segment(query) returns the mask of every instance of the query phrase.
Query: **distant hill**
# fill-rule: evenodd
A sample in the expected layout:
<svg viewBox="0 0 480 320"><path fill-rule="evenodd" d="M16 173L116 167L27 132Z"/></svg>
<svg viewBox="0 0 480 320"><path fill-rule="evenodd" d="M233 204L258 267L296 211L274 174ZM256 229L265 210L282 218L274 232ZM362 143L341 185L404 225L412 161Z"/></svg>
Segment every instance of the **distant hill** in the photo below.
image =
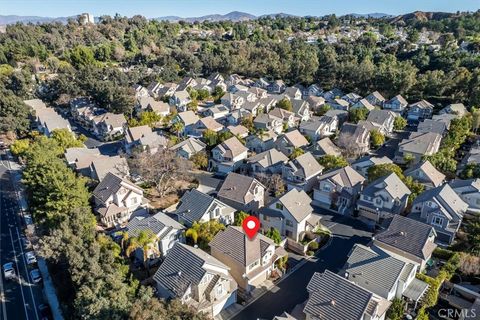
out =
<svg viewBox="0 0 480 320"><path fill-rule="evenodd" d="M394 16L389 14L383 13L373 13L361 14L353 13L348 15L351 16L358 18L377 18L375 19L383 18L394 17Z"/></svg>
<svg viewBox="0 0 480 320"><path fill-rule="evenodd" d="M14 24L18 22L25 23L39 23L58 22L65 23L71 18L76 18L76 16L72 17L54 17L56 18L51 17L29 16L7 15L0 15L0 25Z"/></svg>
<svg viewBox="0 0 480 320"><path fill-rule="evenodd" d="M223 21L228 20L236 22L250 20L258 18L253 15L246 13L237 11L233 11L224 15L218 14L214 14L197 17L186 17L184 18L175 16L171 16L161 17L155 18L155 20L166 20L174 22L182 20L182 21L191 22L200 21L198 22L209 21Z"/></svg>
<svg viewBox="0 0 480 320"><path fill-rule="evenodd" d="M438 20L450 17L457 15L453 13L439 12L429 12L417 11L415 12L398 16L394 17L391 21L395 23L401 22L405 22L416 21L424 22L432 20Z"/></svg>

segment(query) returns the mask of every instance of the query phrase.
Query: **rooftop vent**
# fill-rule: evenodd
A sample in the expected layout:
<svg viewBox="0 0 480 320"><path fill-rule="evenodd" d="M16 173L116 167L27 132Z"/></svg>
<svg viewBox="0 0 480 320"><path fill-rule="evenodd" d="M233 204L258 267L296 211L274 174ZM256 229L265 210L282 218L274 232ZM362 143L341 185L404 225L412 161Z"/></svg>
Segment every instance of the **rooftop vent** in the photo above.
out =
<svg viewBox="0 0 480 320"><path fill-rule="evenodd" d="M335 306L336 302L333 298L330 302L331 307L332 306Z"/></svg>

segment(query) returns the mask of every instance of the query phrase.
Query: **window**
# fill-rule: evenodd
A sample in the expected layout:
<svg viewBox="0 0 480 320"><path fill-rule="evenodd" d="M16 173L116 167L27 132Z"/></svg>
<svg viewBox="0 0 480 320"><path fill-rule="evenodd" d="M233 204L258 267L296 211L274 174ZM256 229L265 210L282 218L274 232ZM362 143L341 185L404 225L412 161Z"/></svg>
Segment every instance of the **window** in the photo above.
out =
<svg viewBox="0 0 480 320"><path fill-rule="evenodd" d="M382 204L382 200L378 198L375 200L375 202L377 205L381 205Z"/></svg>
<svg viewBox="0 0 480 320"><path fill-rule="evenodd" d="M133 204L137 204L138 199L135 197L131 199L131 203Z"/></svg>
<svg viewBox="0 0 480 320"><path fill-rule="evenodd" d="M218 285L216 289L217 296L219 296L223 294L223 285Z"/></svg>
<svg viewBox="0 0 480 320"><path fill-rule="evenodd" d="M438 216L434 216L432 219L432 223L433 225L442 226L443 224L443 218Z"/></svg>
<svg viewBox="0 0 480 320"><path fill-rule="evenodd" d="M286 220L286 225L290 227L293 227L293 222L291 220L287 219Z"/></svg>
<svg viewBox="0 0 480 320"><path fill-rule="evenodd" d="M329 192L331 191L331 186L327 184L324 184L323 189L324 191Z"/></svg>
<svg viewBox="0 0 480 320"><path fill-rule="evenodd" d="M282 204L279 202L276 203L276 208L280 210L283 210L283 204Z"/></svg>
<svg viewBox="0 0 480 320"><path fill-rule="evenodd" d="M214 217L218 217L220 214L220 207L219 209L218 207L214 209Z"/></svg>

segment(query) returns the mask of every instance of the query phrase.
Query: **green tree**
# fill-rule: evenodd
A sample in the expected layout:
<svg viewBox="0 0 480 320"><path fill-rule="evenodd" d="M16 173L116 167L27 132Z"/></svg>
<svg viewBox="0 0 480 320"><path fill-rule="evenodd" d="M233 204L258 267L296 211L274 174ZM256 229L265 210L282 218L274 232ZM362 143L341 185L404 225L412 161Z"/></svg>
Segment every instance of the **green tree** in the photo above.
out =
<svg viewBox="0 0 480 320"><path fill-rule="evenodd" d="M368 183L369 181L369 183L381 177L388 175L393 172L394 173L400 178L402 179L404 177L402 169L397 165L392 163L388 163L386 164L375 165L367 169Z"/></svg>
<svg viewBox="0 0 480 320"><path fill-rule="evenodd" d="M0 133L4 133L10 131L22 134L28 130L29 126L29 117L31 108L27 105L16 95L12 91L3 89L2 89L0 85Z"/></svg>
<svg viewBox="0 0 480 320"><path fill-rule="evenodd" d="M154 253L159 255L160 253L158 249L155 246L157 239L156 235L154 234L152 230L143 230L135 237L130 237L128 240L128 244L125 250L126 257L130 257L132 253L136 251L137 249L141 249L143 253L143 261L144 265L149 273L149 262L148 264L149 256L149 252L153 251Z"/></svg>
<svg viewBox="0 0 480 320"><path fill-rule="evenodd" d="M325 114L330 110L331 110L331 106L329 104L325 104L321 106L315 111L315 115L320 116L324 115Z"/></svg>
<svg viewBox="0 0 480 320"><path fill-rule="evenodd" d="M198 222L194 222L191 228L187 229L186 233L186 237L191 240L194 244L198 244L199 247L205 250L208 249L208 245L209 243L217 233L225 229L225 225L224 225L216 220L211 220L209 221L200 223Z"/></svg>
<svg viewBox="0 0 480 320"><path fill-rule="evenodd" d="M470 163L468 164L467 164L460 174L460 178L465 179L469 179L480 178L480 164L476 163Z"/></svg>
<svg viewBox="0 0 480 320"><path fill-rule="evenodd" d="M354 108L349 110L349 117L350 121L354 123L358 123L361 120L366 120L367 116L369 112L368 109L367 109L363 107L358 107L360 108Z"/></svg>
<svg viewBox="0 0 480 320"><path fill-rule="evenodd" d="M74 134L67 129L56 129L52 131L51 138L56 141L58 145L63 151L68 148L77 147L83 147L84 145L83 143L74 136Z"/></svg>
<svg viewBox="0 0 480 320"><path fill-rule="evenodd" d="M179 121L175 122L174 122L171 127L172 131L178 136L180 136L180 133L183 132L184 128L184 124Z"/></svg>
<svg viewBox="0 0 480 320"><path fill-rule="evenodd" d="M406 165L409 166L412 164L415 159L415 157L410 153L404 153L403 159Z"/></svg>
<svg viewBox="0 0 480 320"><path fill-rule="evenodd" d="M201 151L203 152L198 152L191 156L190 160L192 161L196 168L204 170L205 169L208 167L208 157L206 153L206 152Z"/></svg>
<svg viewBox="0 0 480 320"><path fill-rule="evenodd" d="M216 146L219 142L218 136L217 132L216 132L212 130L208 129L204 131L202 136L207 145L207 146L211 147Z"/></svg>
<svg viewBox="0 0 480 320"><path fill-rule="evenodd" d="M388 319L395 320L399 320L403 319L404 314L405 310L405 304L403 300L398 298L394 298L396 299L393 299L389 309L388 308L387 315Z"/></svg>
<svg viewBox="0 0 480 320"><path fill-rule="evenodd" d="M16 140L10 147L10 151L13 152L11 153L17 156L23 156L27 151L30 147L30 140L28 139L18 139L20 140Z"/></svg>
<svg viewBox="0 0 480 320"><path fill-rule="evenodd" d="M324 171L330 170L333 169L340 168L348 166L348 161L347 163L346 159L341 156L329 155L325 155L318 159L319 164L320 164L324 167Z"/></svg>
<svg viewBox="0 0 480 320"><path fill-rule="evenodd" d="M299 148L295 148L290 155L289 158L293 160L294 159L295 159L301 155L302 155L306 152L303 149Z"/></svg>
<svg viewBox="0 0 480 320"><path fill-rule="evenodd" d="M278 244L282 241L280 233L275 227L274 229L273 227L265 233L265 237L266 236L271 239L277 244Z"/></svg>
<svg viewBox="0 0 480 320"><path fill-rule="evenodd" d="M95 59L94 54L91 48L84 46L77 46L68 52L67 54L71 64L76 68L78 68L96 65L97 61Z"/></svg>
<svg viewBox="0 0 480 320"><path fill-rule="evenodd" d="M469 247L469 252L477 256L480 256L480 218L477 216L468 221L466 225L467 239L468 239Z"/></svg>
<svg viewBox="0 0 480 320"><path fill-rule="evenodd" d="M399 131L403 130L406 126L407 124L407 120L401 116L397 116L394 121L394 130Z"/></svg>
<svg viewBox="0 0 480 320"><path fill-rule="evenodd" d="M285 98L281 100L276 104L276 107L286 110L291 112L293 109L292 102L288 99Z"/></svg>
<svg viewBox="0 0 480 320"><path fill-rule="evenodd" d="M370 137L371 143L373 146L373 147L377 148L384 144L385 140L385 136L379 131L374 129L370 131Z"/></svg>
<svg viewBox="0 0 480 320"><path fill-rule="evenodd" d="M245 218L246 218L251 215L243 211L240 211L236 213L234 219L234 225L237 226L242 226L242 224Z"/></svg>

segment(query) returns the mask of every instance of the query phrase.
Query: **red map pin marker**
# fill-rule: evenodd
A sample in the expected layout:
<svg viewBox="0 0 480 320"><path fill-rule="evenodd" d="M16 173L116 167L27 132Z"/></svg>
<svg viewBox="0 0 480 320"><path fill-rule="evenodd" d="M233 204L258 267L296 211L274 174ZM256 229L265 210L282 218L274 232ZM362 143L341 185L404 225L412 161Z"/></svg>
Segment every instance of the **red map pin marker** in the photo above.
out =
<svg viewBox="0 0 480 320"><path fill-rule="evenodd" d="M252 216L247 216L249 217L245 218L242 224L243 229L250 240L255 236L260 227L260 222L256 217Z"/></svg>

